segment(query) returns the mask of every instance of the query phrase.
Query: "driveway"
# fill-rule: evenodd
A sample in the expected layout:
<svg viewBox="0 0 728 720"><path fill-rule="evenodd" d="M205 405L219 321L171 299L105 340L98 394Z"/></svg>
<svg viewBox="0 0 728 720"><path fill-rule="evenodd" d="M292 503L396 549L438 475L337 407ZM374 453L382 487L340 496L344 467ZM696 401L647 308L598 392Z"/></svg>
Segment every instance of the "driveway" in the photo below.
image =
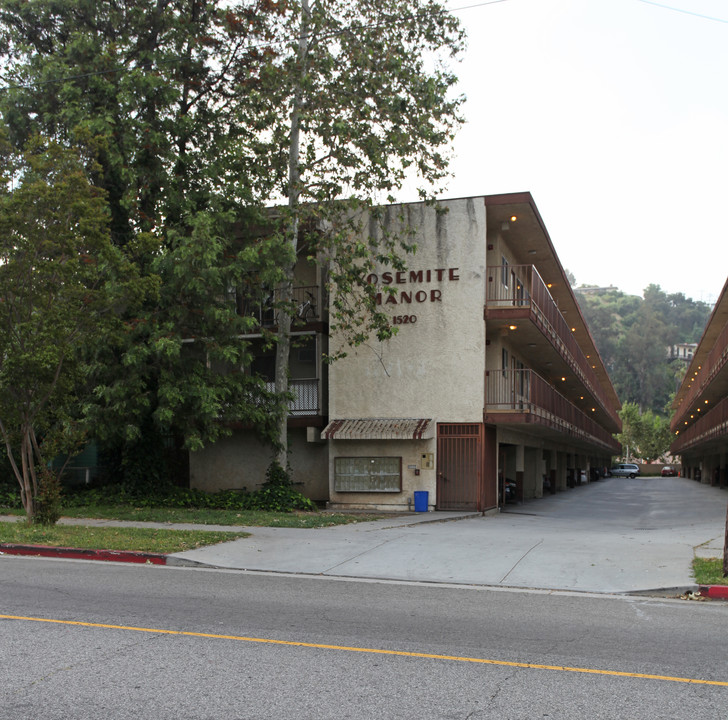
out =
<svg viewBox="0 0 728 720"><path fill-rule="evenodd" d="M215 567L333 576L565 590L605 593L653 592L671 594L695 586L690 567L695 554L719 557L722 553L728 492L686 479L684 478L611 478L508 508L506 512L485 517L463 513L425 513L352 525L320 529L251 528L253 537L177 554L173 558L185 564L192 562Z"/></svg>

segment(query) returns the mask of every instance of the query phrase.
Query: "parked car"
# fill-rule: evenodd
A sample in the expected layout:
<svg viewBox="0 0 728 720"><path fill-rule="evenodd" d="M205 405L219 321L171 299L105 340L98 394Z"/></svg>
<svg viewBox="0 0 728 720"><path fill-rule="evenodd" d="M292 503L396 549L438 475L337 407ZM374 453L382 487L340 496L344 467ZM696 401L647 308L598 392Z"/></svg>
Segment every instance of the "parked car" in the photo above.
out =
<svg viewBox="0 0 728 720"><path fill-rule="evenodd" d="M634 478L640 474L640 470L638 465L629 463L621 463L615 465L609 470L609 476Z"/></svg>
<svg viewBox="0 0 728 720"><path fill-rule="evenodd" d="M678 471L676 468L669 466L664 466L661 471L661 477L669 477L678 476Z"/></svg>

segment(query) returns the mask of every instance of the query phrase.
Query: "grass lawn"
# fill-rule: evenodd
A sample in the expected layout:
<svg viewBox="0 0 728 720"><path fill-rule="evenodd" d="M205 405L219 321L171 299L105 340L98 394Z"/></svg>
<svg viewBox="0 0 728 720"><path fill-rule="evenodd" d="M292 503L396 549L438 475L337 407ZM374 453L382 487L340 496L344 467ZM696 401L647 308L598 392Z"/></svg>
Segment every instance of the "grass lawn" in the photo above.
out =
<svg viewBox="0 0 728 720"><path fill-rule="evenodd" d="M0 542L94 549L117 550L133 550L147 552L172 553L250 536L245 532L228 530L220 531L74 526L58 524L50 527L28 525L22 521L24 510L0 508L0 515L16 515L19 522L0 522ZM377 519L380 515L303 512L276 512L175 508L141 508L128 505L101 505L93 506L63 507L63 517L170 523L189 523L203 525L256 526L299 528L318 528Z"/></svg>
<svg viewBox="0 0 728 720"><path fill-rule="evenodd" d="M223 525L281 527L294 528L319 528L379 519L382 515L295 511L290 513L278 512L180 508L143 508L130 505L101 505L97 506L63 506L62 517L181 523L191 523L205 525ZM24 516L24 510L0 508L0 514Z"/></svg>
<svg viewBox="0 0 728 720"><path fill-rule="evenodd" d="M130 550L159 553L174 553L249 536L246 532L181 530L138 528L122 528L56 525L48 527L42 526L29 526L24 521L0 523L0 543L10 543L108 550Z"/></svg>
<svg viewBox="0 0 728 720"><path fill-rule="evenodd" d="M696 579L696 583L700 585L728 585L728 578L723 577L722 566L723 563L722 558L695 558L693 562L693 571Z"/></svg>

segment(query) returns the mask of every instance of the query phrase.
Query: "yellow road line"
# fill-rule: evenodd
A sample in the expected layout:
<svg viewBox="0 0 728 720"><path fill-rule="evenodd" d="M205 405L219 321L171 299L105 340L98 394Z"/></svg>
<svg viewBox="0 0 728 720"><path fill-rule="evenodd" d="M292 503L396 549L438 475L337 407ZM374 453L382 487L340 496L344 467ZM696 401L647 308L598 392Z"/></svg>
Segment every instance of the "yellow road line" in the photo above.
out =
<svg viewBox="0 0 728 720"><path fill-rule="evenodd" d="M299 647L371 654L408 657L530 669L545 670L653 680L728 687L728 681L718 681L693 678L679 677L596 669L517 662L478 658L392 650L332 645L241 636L117 625L0 614L0 619L4 619L117 630L213 639L232 640L244 642Z"/></svg>

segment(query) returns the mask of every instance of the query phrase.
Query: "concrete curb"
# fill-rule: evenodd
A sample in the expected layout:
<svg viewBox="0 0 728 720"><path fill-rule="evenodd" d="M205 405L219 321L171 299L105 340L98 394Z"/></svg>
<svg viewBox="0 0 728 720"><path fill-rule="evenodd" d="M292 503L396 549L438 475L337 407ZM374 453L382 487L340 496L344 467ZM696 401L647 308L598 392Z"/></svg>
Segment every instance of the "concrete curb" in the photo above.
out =
<svg viewBox="0 0 728 720"><path fill-rule="evenodd" d="M699 595L713 599L719 599L728 600L728 586L699 586Z"/></svg>
<svg viewBox="0 0 728 720"><path fill-rule="evenodd" d="M137 551L128 551L72 548L37 545L27 545L8 543L0 543L0 554L71 559L81 559L142 564L147 564L214 569L228 569L221 566L159 553L152 553ZM673 597L690 593L712 599L728 600L728 586L692 586L688 587L660 588L619 593L626 595L652 597ZM263 569L247 568L242 571L263 572L277 572ZM354 579L347 576L326 576L334 578ZM299 573L304 576L310 573ZM504 586L497 586L500 590Z"/></svg>
<svg viewBox="0 0 728 720"><path fill-rule="evenodd" d="M167 565L167 555L163 554L134 551L127 551L92 549L87 549L34 545L25 545L9 543L0 543L0 554L48 557L76 559L84 559L144 564Z"/></svg>
<svg viewBox="0 0 728 720"><path fill-rule="evenodd" d="M636 597L651 597L674 598L690 594L700 594L698 585L690 585L688 586L660 587L648 589L628 591L620 594Z"/></svg>

